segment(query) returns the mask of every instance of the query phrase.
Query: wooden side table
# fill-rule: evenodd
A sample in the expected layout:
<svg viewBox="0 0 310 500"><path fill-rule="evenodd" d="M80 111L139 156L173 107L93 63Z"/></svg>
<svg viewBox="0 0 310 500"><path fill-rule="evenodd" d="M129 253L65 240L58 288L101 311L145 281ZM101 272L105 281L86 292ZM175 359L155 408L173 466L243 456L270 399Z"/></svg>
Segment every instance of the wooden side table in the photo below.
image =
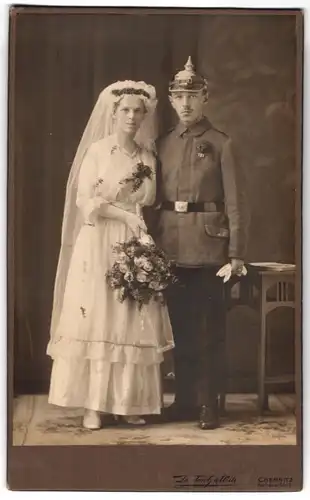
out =
<svg viewBox="0 0 310 500"><path fill-rule="evenodd" d="M237 305L246 305L254 309L258 312L260 321L260 331L258 353L257 377L258 381L258 412L261 414L268 409L268 393L266 390L266 385L274 383L285 383L294 382L295 378L295 374L272 377L266 377L267 333L267 317L270 312L280 307L286 307L295 308L295 270L291 268L288 270L280 270L276 268L262 268L248 265L248 275L239 279L233 279L226 289L227 310L230 310ZM224 380L223 388L220 395L220 406L223 411L225 407L226 385ZM239 283L239 292L237 297L234 297L233 288L236 283Z"/></svg>

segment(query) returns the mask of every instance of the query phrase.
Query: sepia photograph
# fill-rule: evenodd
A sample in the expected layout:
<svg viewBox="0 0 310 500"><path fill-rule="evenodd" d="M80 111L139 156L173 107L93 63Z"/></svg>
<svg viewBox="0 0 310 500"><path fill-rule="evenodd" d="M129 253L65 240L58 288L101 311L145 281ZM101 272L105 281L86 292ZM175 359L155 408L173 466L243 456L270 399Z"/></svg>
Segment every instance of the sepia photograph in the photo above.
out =
<svg viewBox="0 0 310 500"><path fill-rule="evenodd" d="M295 474L272 474L248 478L254 488L272 486L286 491L301 483L301 392L301 222L302 118L302 12L297 10L157 9L10 7L9 90L8 242L9 454L14 471L14 452L26 456L27 449L54 448L53 454L81 452L88 447L108 447L116 458L117 449L157 449L163 453L192 448L191 454L217 449L217 461L224 450L270 450L293 450ZM171 488L200 489L210 478L192 480L183 467L173 475ZM214 475L210 485L237 489L238 475Z"/></svg>

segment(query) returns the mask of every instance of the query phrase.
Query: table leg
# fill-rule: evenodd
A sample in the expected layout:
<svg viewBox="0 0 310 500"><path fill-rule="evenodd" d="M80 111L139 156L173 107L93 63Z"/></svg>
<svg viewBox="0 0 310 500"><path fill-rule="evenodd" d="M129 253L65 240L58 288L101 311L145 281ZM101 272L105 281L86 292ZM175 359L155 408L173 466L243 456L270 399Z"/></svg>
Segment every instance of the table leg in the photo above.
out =
<svg viewBox="0 0 310 500"><path fill-rule="evenodd" d="M270 410L269 405L269 400L268 393L265 388L264 398L263 405L263 411L268 411Z"/></svg>
<svg viewBox="0 0 310 500"><path fill-rule="evenodd" d="M226 394L224 390L220 393L219 400L219 407L220 415L224 415L225 414L226 400Z"/></svg>
<svg viewBox="0 0 310 500"><path fill-rule="evenodd" d="M261 416L263 413L264 409L268 408L268 396L265 390L265 383L266 361L266 314L264 310L264 298L262 298L261 317L261 326L259 343L258 358L259 356L258 365L258 411Z"/></svg>

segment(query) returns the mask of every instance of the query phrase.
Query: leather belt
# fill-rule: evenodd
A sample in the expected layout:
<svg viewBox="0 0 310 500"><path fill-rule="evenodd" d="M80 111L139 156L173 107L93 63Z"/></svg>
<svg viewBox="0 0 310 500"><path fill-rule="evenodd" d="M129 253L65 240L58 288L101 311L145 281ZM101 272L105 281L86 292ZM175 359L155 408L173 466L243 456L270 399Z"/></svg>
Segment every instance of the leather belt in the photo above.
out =
<svg viewBox="0 0 310 500"><path fill-rule="evenodd" d="M179 213L198 212L220 212L224 210L224 202L198 202L176 201L175 202L169 201L163 201L160 207L164 210L174 211Z"/></svg>

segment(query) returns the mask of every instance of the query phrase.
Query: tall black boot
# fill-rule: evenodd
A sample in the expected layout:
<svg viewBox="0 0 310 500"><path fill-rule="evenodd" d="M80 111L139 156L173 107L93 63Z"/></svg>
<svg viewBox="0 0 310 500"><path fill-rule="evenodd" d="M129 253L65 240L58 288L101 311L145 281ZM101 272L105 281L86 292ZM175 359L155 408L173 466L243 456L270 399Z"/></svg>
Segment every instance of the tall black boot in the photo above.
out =
<svg viewBox="0 0 310 500"><path fill-rule="evenodd" d="M219 417L218 404L217 397L215 400L211 402L207 405L202 405L200 409L199 421L199 425L200 429L205 430L210 430L218 428L220 426Z"/></svg>

